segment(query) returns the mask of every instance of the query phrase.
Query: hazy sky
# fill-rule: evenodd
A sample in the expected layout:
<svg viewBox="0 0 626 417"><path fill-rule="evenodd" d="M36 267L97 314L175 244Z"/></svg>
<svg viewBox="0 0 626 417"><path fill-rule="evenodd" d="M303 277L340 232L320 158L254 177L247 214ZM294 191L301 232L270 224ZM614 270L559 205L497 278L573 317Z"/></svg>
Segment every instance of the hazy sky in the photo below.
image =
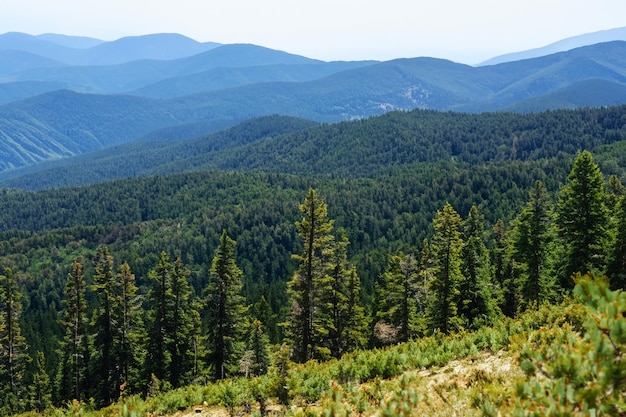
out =
<svg viewBox="0 0 626 417"><path fill-rule="evenodd" d="M564 38L586 33L626 26L626 0L316 0L160 0L0 0L0 32L17 31L33 34L52 33L87 36L110 40L126 36L166 32L180 33L200 41L212 41L222 43L251 43L324 60L389 59L401 57L430 56L474 64L497 55L540 47Z"/></svg>

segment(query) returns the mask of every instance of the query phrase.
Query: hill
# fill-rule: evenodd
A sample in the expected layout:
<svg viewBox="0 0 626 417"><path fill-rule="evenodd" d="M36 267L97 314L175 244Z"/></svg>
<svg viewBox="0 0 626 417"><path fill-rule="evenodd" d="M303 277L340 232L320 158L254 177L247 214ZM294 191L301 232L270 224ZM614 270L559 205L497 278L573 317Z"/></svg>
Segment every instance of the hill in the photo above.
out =
<svg viewBox="0 0 626 417"><path fill-rule="evenodd" d="M197 54L211 49L220 45L216 43L201 43L187 37L177 34L155 34L121 38L117 40L108 42L90 38L53 34L47 34L35 36L17 32L10 32L0 35L0 50L21 50L70 65L114 65L134 60L147 59L160 59L169 60Z"/></svg>
<svg viewBox="0 0 626 417"><path fill-rule="evenodd" d="M603 109L567 110L527 114L503 113L464 114L419 110L408 112L393 112L363 120L320 125L299 119L276 116L252 119L230 129L188 140L149 142L136 142L42 165L0 173L0 185L34 189L87 184L118 178L152 175L163 175L207 169L216 170L254 171L349 178L378 177L415 164L429 164L450 161L473 164L551 158L562 152L573 155L580 149L591 148L625 139L626 128L619 118L625 110L624 105ZM553 126L550 142L545 137L545 126ZM590 87L597 87L597 83L591 83Z"/></svg>
<svg viewBox="0 0 626 417"><path fill-rule="evenodd" d="M617 40L626 41L626 27L622 27L579 35L560 40L545 46L525 51L510 53L492 58L479 64L480 66L489 65L494 65L506 62L524 60L552 54L594 44L615 41Z"/></svg>

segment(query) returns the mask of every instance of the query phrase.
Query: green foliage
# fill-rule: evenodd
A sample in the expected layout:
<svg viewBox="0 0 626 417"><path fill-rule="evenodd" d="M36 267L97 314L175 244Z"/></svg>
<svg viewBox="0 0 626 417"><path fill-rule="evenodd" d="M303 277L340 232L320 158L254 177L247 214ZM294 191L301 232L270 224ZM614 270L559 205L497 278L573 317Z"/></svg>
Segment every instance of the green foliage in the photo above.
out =
<svg viewBox="0 0 626 417"><path fill-rule="evenodd" d="M458 315L459 283L462 279L461 270L461 252L463 244L459 229L461 225L461 218L450 204L446 203L442 210L438 211L433 221L435 233L431 241L431 247L434 271L431 286L432 301L430 309L431 327L446 334L458 327L460 323Z"/></svg>
<svg viewBox="0 0 626 417"><path fill-rule="evenodd" d="M496 316L497 307L496 302L499 290L491 278L491 270L488 253L483 237L484 231L483 219L476 206L472 206L468 216L464 223L464 243L460 253L461 259L461 269L462 277L459 283L460 301L458 307L458 313L467 327L477 328L484 324L489 324Z"/></svg>
<svg viewBox="0 0 626 417"><path fill-rule="evenodd" d="M537 181L529 193L529 201L513 223L513 257L524 266L524 274L522 284L522 294L526 302L542 302L550 298L550 294L554 285L546 275L546 266L551 242L553 238L551 205L545 187L541 181Z"/></svg>
<svg viewBox="0 0 626 417"><path fill-rule="evenodd" d="M24 411L28 407L27 400L29 396L28 388L26 384L26 368L31 359L28 355L28 346L24 337L21 332L20 319L22 309L21 296L19 291L17 277L10 268L5 268L4 273L0 278L0 392L3 398L0 402L0 409L3 413L8 414Z"/></svg>
<svg viewBox="0 0 626 417"><path fill-rule="evenodd" d="M70 398L79 401L88 397L91 381L89 372L90 354L91 350L89 345L88 334L87 303L85 298L86 286L82 262L74 260L71 271L68 275L65 287L64 312L62 323L65 333L60 345L60 351L61 360L57 376L57 389L58 401L61 402Z"/></svg>
<svg viewBox="0 0 626 417"><path fill-rule="evenodd" d="M331 234L334 221L327 218L327 204L319 198L317 192L311 188L304 201L299 208L303 216L301 221L296 222L298 233L304 242L302 254L293 256L299 263L299 267L288 284L291 308L290 314L287 324L287 331L294 348L294 357L297 362L305 362L313 358L328 359L331 350L323 343L332 325L332 318L320 306L322 293L328 289L329 258L333 253L333 246L334 238Z"/></svg>
<svg viewBox="0 0 626 417"><path fill-rule="evenodd" d="M626 321L623 316L626 309L626 295L620 291L610 291L608 285L608 280L599 278L595 279L588 275L578 276L574 292L588 308L589 316L584 325L585 330L584 334L577 333L570 325L540 329L525 345L521 354L521 367L528 376L534 378L517 386L517 415L544 416L568 415L579 416L588 415L607 416L622 415L626 410L623 393L626 388L626 366L623 359L623 351L626 346Z"/></svg>
<svg viewBox="0 0 626 417"><path fill-rule="evenodd" d="M561 190L559 195L557 215L557 223L559 235L564 245L564 253L561 277L564 278L560 284L565 288L572 288L568 278L576 272L584 273L601 271L605 264L606 246L608 239L609 216L605 205L604 182L603 175L599 168L594 162L591 153L583 150L577 157L568 178L568 182Z"/></svg>
<svg viewBox="0 0 626 417"><path fill-rule="evenodd" d="M420 317L418 317L418 300L417 295L420 289L424 288L423 282L420 287L420 272L418 262L413 255L400 253L390 257L386 270L380 276L376 289L376 315L375 332L374 336L377 340L377 344L384 345L407 341L419 334L417 322ZM424 311L419 311L420 315L424 316Z"/></svg>
<svg viewBox="0 0 626 417"><path fill-rule="evenodd" d="M228 236L225 229L221 235L220 240L213 259L210 271L209 283L205 290L205 304L209 312L209 341L211 353L211 363L215 372L215 379L222 379L235 374L241 353L241 348L246 330L245 324L247 311L241 291L242 291L241 271L235 261L235 250L236 242Z"/></svg>

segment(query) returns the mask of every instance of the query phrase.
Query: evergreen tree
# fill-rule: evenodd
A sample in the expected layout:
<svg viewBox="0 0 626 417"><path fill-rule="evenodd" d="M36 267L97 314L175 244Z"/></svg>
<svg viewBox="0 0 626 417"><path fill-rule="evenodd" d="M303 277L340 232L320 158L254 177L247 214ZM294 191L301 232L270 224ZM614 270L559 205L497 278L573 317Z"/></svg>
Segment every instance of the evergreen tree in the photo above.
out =
<svg viewBox="0 0 626 417"><path fill-rule="evenodd" d="M461 225L461 218L450 204L446 203L442 210L438 211L433 221L435 233L431 241L431 250L433 262L433 279L431 285L431 298L430 311L431 327L446 334L458 326L460 322L458 315L459 283L462 279L461 268L461 252L463 245L459 229Z"/></svg>
<svg viewBox="0 0 626 417"><path fill-rule="evenodd" d="M482 218L476 206L473 205L464 224L464 243L461 253L461 269L462 277L459 287L461 297L458 312L468 326L474 328L482 324L489 323L494 316L495 310L493 295L495 294L494 287L490 280L490 269L488 253L483 238L484 227Z"/></svg>
<svg viewBox="0 0 626 417"><path fill-rule="evenodd" d="M169 316L170 307L172 303L171 280L171 264L167 253L161 252L158 262L155 268L149 272L148 276L152 285L148 293L147 298L149 302L148 319L148 338L146 362L144 368L147 373L146 380L151 382L155 378L160 381L168 381L169 376L168 371L170 367L171 359L169 350L167 348L170 342L167 329Z"/></svg>
<svg viewBox="0 0 626 417"><path fill-rule="evenodd" d="M328 348L332 357L338 358L344 353L361 346L359 338L355 338L354 331L364 331L366 324L364 312L360 304L360 284L358 275L353 267L347 262L347 247L349 243L348 238L344 235L340 240L333 243L334 249L329 255L329 271L324 280L320 280L315 293L319 294L320 308L317 317L327 318L325 326L328 330L327 336L320 341L319 345ZM319 321L319 327L323 327L323 323Z"/></svg>
<svg viewBox="0 0 626 417"><path fill-rule="evenodd" d="M361 280L354 267L350 269L346 288L348 297L347 300L347 307L345 311L344 337L345 351L348 352L365 347L368 341L368 330L369 324L367 315L361 301Z"/></svg>
<svg viewBox="0 0 626 417"><path fill-rule="evenodd" d="M611 249L611 254L607 270L607 274L610 280L611 289L617 290L618 289L626 290L626 197L622 197L617 205L614 216L616 221L616 238Z"/></svg>
<svg viewBox="0 0 626 417"><path fill-rule="evenodd" d="M413 255L407 255L402 253L390 257L385 271L382 275L380 285L377 289L377 303L378 309L376 316L379 332L384 324L392 326L395 330L390 334L383 335L387 343L407 342L414 335L415 321L417 312L416 299L415 295L419 276L419 269L417 261ZM396 338L390 338L394 333Z"/></svg>
<svg viewBox="0 0 626 417"><path fill-rule="evenodd" d="M57 380L57 390L59 402L71 399L83 400L87 397L90 379L89 370L89 356L90 352L88 338L87 304L85 298L86 285L83 272L83 264L76 259L66 281L65 292L65 297L63 301L64 313L62 324L65 329L65 335L60 345L61 349L60 353L61 359Z"/></svg>
<svg viewBox="0 0 626 417"><path fill-rule="evenodd" d="M607 242L608 214L605 204L604 183L602 174L598 166L594 163L591 153L584 151L579 154L567 179L567 184L561 189L558 202L557 223L559 236L563 244L565 252L563 259L561 279L561 285L565 288L571 289L574 284L570 277L577 272L583 273L601 271L605 262L605 246Z"/></svg>
<svg viewBox="0 0 626 417"><path fill-rule="evenodd" d="M114 260L106 245L98 249L98 258L95 266L94 281L94 289L99 299L99 306L96 310L93 324L94 342L95 349L92 358L94 364L92 374L96 382L96 397L99 405L104 406L108 405L116 399L119 379L117 373L119 369L117 359L114 355L114 335L117 321L113 313L113 308L119 285L114 272Z"/></svg>
<svg viewBox="0 0 626 417"><path fill-rule="evenodd" d="M16 277L10 268L5 268L4 275L0 276L0 313L2 317L0 321L4 326L0 327L0 391L3 397L0 401L0 409L6 413L17 413L25 410L26 405L25 400L27 396L24 380L26 367L30 359L26 342L21 333L20 324L20 318L22 307L20 294Z"/></svg>
<svg viewBox="0 0 626 417"><path fill-rule="evenodd" d="M46 361L44 352L41 351L37 352L36 367L33 377L31 392L31 409L41 414L46 409L51 406L51 392L50 379L46 369Z"/></svg>
<svg viewBox="0 0 626 417"><path fill-rule="evenodd" d="M529 201L514 221L513 240L513 257L524 266L524 278L522 282L522 295L526 303L541 302L547 299L552 289L547 278L544 273L549 248L552 238L551 227L552 217L550 213L551 209L548 194L542 182L537 180L534 186L529 193Z"/></svg>
<svg viewBox="0 0 626 417"><path fill-rule="evenodd" d="M606 189L606 206L608 210L612 213L616 208L622 197L626 195L626 188L621 182L619 178L613 173L607 180Z"/></svg>
<svg viewBox="0 0 626 417"><path fill-rule="evenodd" d="M517 311L519 303L519 296L518 281L515 270L515 263L510 253L510 240L504 223L500 218L494 226L492 230L492 249L491 254L493 273L493 279L500 289L500 294L496 297L500 309L507 317L514 317Z"/></svg>
<svg viewBox="0 0 626 417"><path fill-rule="evenodd" d="M240 362L240 370L246 377L263 375L267 373L270 365L269 338L264 332L262 323L257 319L255 319L252 324L246 348L246 351Z"/></svg>
<svg viewBox="0 0 626 417"><path fill-rule="evenodd" d="M334 239L332 235L333 221L327 218L327 206L314 189L310 189L303 203L299 208L304 217L296 225L299 236L305 241L302 255L292 255L299 263L299 267L288 284L288 289L291 305L289 319L286 325L288 334L293 344L294 359L298 362L305 362L313 358L327 358L328 349L319 344L324 335L328 333L328 317L319 317L319 294L320 284L326 280L329 270L329 257L332 253Z"/></svg>
<svg viewBox="0 0 626 417"><path fill-rule="evenodd" d="M213 366L216 379L223 379L236 372L242 342L245 318L247 311L241 292L243 284L241 278L242 272L236 264L235 257L236 242L228 236L227 232L223 230L212 263L208 285L205 291L205 297L206 305L209 311L209 342L211 354L210 362Z"/></svg>
<svg viewBox="0 0 626 417"><path fill-rule="evenodd" d="M171 281L170 288L172 302L166 325L167 339L167 347L171 360L169 374L169 382L175 387L181 386L185 382L184 378L194 376L194 344L199 333L200 323L199 315L191 300L192 290L187 278L190 273L184 267L181 259L177 258L172 267L170 277Z"/></svg>
<svg viewBox="0 0 626 417"><path fill-rule="evenodd" d="M141 306L142 298L137 293L138 289L135 283L135 277L128 263L123 263L118 268L117 276L118 286L118 292L113 305L113 314L116 320L114 343L114 359L116 357L117 379L115 386L124 388L125 392L133 392L137 389L140 379L140 371L143 364L143 346L145 338L145 331L143 323Z"/></svg>

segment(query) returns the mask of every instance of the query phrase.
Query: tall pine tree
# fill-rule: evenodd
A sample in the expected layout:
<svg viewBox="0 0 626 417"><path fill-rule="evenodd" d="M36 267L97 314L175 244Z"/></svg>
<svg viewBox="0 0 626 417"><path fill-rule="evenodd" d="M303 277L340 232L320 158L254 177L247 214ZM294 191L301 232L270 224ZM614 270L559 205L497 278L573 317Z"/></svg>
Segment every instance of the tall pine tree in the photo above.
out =
<svg viewBox="0 0 626 417"><path fill-rule="evenodd" d="M298 233L304 242L302 255L292 255L299 263L299 267L288 284L288 289L291 305L289 319L286 324L288 336L293 344L294 361L305 362L313 358L326 358L330 351L321 344L322 338L328 334L328 316L318 316L320 309L320 289L321 283L326 282L329 270L329 258L333 251L333 221L327 218L327 206L314 189L310 189L303 203L299 208L303 216L301 221L296 222Z"/></svg>
<svg viewBox="0 0 626 417"><path fill-rule="evenodd" d="M460 216L450 204L446 202L442 210L438 211L433 221L435 233L430 244L433 262L433 278L431 284L431 296L430 311L431 327L446 334L460 325L458 314L459 284L462 279L461 268L461 252L463 243L460 232L461 220Z"/></svg>
<svg viewBox="0 0 626 417"><path fill-rule="evenodd" d="M223 230L212 263L208 285L205 291L205 299L209 314L209 335L210 361L213 367L216 379L223 379L236 373L239 356L242 352L242 347L245 328L242 324L246 321L247 308L244 303L244 299L241 293L243 285L241 280L242 272L235 262L235 252L236 242L228 236L227 232Z"/></svg>
<svg viewBox="0 0 626 417"><path fill-rule="evenodd" d="M459 286L461 296L458 308L459 314L463 319L467 327L476 327L482 324L489 324L495 315L496 303L494 297L496 293L495 288L490 278L490 268L488 252L483 240L484 227L482 218L477 207L473 205L464 224L464 243L461 253L461 267L462 277Z"/></svg>
<svg viewBox="0 0 626 417"><path fill-rule="evenodd" d="M522 296L526 302L541 302L548 299L552 290L549 279L545 275L545 268L550 244L552 240L551 225L552 221L551 210L548 193L541 181L537 181L529 193L529 201L514 221L513 238L513 257L524 266L524 276L522 284Z"/></svg>
<svg viewBox="0 0 626 417"><path fill-rule="evenodd" d="M171 263L169 257L166 252L161 252L158 262L155 268L149 272L148 276L152 284L147 297L149 304L149 309L147 314L148 322L148 334L146 363L144 367L146 380L151 382L155 378L160 381L168 381L171 358L167 348L169 343L168 325L169 313L171 309L173 295L170 288L171 282Z"/></svg>
<svg viewBox="0 0 626 417"><path fill-rule="evenodd" d="M170 276L171 282L169 286L171 293L171 302L166 328L168 337L166 345L169 352L170 361L169 370L169 381L174 387L178 387L187 382L194 376L194 344L199 334L200 322L199 314L192 302L191 296L193 292L188 280L189 271L184 266L181 259L177 258L172 266Z"/></svg>
<svg viewBox="0 0 626 417"><path fill-rule="evenodd" d="M598 166L594 163L591 153L585 150L579 154L567 179L567 184L561 189L558 202L557 221L559 237L563 244L564 252L561 274L561 284L564 288L571 289L574 283L570 277L575 273L602 272L606 257L605 248L608 241L607 229L609 224L608 212L605 205L604 183L603 176Z"/></svg>
<svg viewBox="0 0 626 417"><path fill-rule="evenodd" d="M118 286L118 292L113 305L113 312L116 322L113 351L117 369L117 380L115 385L127 392L133 393L137 391L141 380L140 372L145 354L143 349L146 336L142 315L142 298L138 293L138 289L135 283L135 277L128 263L123 263L118 268L117 276Z"/></svg>
<svg viewBox="0 0 626 417"><path fill-rule="evenodd" d="M0 410L7 414L12 414L24 411L27 406L26 401L28 397L27 388L24 382L26 366L30 361L28 354L28 347L20 329L20 317L22 308L21 299L16 276L10 268L6 268L0 279L0 312L1 316L0 323L5 324L0 329L0 392L3 397L0 401Z"/></svg>
<svg viewBox="0 0 626 417"><path fill-rule="evenodd" d="M85 400L89 394L91 378L89 374L90 352L88 337L87 305L85 297L86 286L82 263L75 259L68 275L65 287L65 297L63 301L64 313L62 324L65 329L65 335L60 345L60 351L61 361L59 367L57 379L57 388L58 402L62 402L70 399Z"/></svg>
<svg viewBox="0 0 626 417"><path fill-rule="evenodd" d="M91 358L94 364L92 375L97 382L96 393L96 398L100 406L107 406L117 398L117 393L119 378L117 374L119 369L117 359L114 355L114 335L117 322L114 317L113 311L118 285L114 271L114 260L106 245L98 249L98 257L95 267L95 272L93 277L94 283L93 287L99 299L99 305L95 312L93 327L95 349Z"/></svg>

